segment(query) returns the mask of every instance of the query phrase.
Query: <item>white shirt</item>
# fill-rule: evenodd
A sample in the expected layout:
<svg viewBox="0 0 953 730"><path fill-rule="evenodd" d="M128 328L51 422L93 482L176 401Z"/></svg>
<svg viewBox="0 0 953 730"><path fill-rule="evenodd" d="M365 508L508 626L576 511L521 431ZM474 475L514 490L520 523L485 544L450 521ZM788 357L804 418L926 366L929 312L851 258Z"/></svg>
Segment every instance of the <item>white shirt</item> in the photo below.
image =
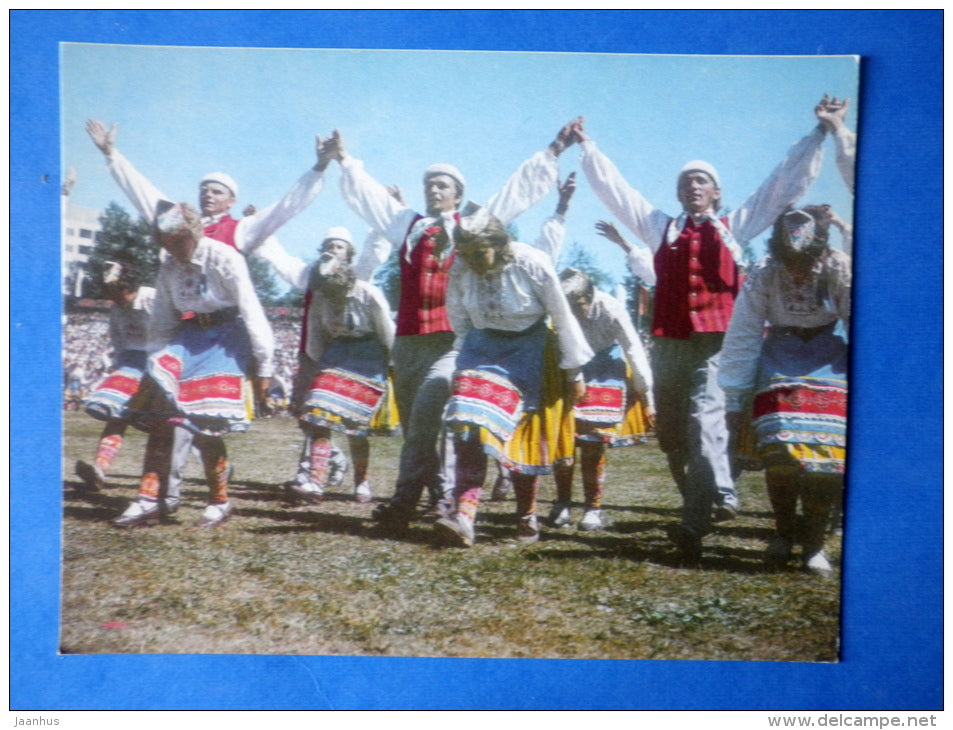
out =
<svg viewBox="0 0 953 730"><path fill-rule="evenodd" d="M455 348L459 349L467 333L473 328L521 331L531 326L544 316L549 315L558 336L560 353L560 367L567 370L578 369L594 356L562 292L558 278L550 260L544 253L523 243L511 242L511 248L514 258L499 271L483 275L477 274L458 257L450 268L446 305L448 318L456 336Z"/></svg>
<svg viewBox="0 0 953 730"><path fill-rule="evenodd" d="M850 192L854 193L856 145L856 135L844 126L839 126L832 134L834 140L836 153L836 164L841 175Z"/></svg>
<svg viewBox="0 0 953 730"><path fill-rule="evenodd" d="M211 313L231 307L237 307L247 329L259 376L270 377L273 373L274 337L251 281L244 257L226 244L203 237L197 243L190 262L183 263L170 256L163 258L158 274L153 316L150 322L148 352L154 352L165 346L173 339L184 312Z"/></svg>
<svg viewBox="0 0 953 730"><path fill-rule="evenodd" d="M737 208L727 214L728 228L735 241L749 241L768 228L783 211L802 196L811 186L819 173L823 155L821 144L825 133L819 126L792 146L784 160L776 167L762 185ZM651 204L635 189L628 184L612 161L598 149L592 140L582 142L581 166L595 193L612 214L616 217L655 253L664 239L673 218ZM629 262L634 274L650 285L655 284L654 264L650 265L652 258L629 256ZM741 249L735 244L733 251L737 261L741 255Z"/></svg>
<svg viewBox="0 0 953 730"><path fill-rule="evenodd" d="M346 155L342 161L341 193L350 207L393 246L401 246L407 237L411 225L419 214L394 198L385 187L372 178L365 170L361 161ZM555 186L558 176L557 159L547 148L522 163L506 182L501 190L487 202L485 208L505 225L530 208ZM424 216L427 223L416 225L421 231L437 219ZM408 241L411 249L417 241ZM448 233L453 232L450 224Z"/></svg>
<svg viewBox="0 0 953 730"><path fill-rule="evenodd" d="M816 263L810 278L801 284L796 284L786 269L769 254L752 267L737 298L719 357L719 383L725 392L727 411L739 411L744 398L756 385L758 365L766 324L775 327L815 328L840 320L849 329L851 289L851 258L843 252L832 249L825 261Z"/></svg>
<svg viewBox="0 0 953 730"><path fill-rule="evenodd" d="M362 337L373 333L377 335L379 341L389 352L393 344L395 329L389 306L382 292L377 286L359 279L349 294L344 307L332 305L318 292L314 293L307 315L306 352L315 362L319 362L323 352L332 339L340 337ZM300 290L308 290L314 262L310 264L288 253L275 237L269 237L255 254L266 259L289 285Z"/></svg>
<svg viewBox="0 0 953 730"><path fill-rule="evenodd" d="M633 325L623 302L605 292L594 290L592 303L587 317L578 321L583 333L589 345L594 352L600 352L618 343L625 359L632 371L634 388L639 395L648 394L648 404L654 406L652 398L653 377L644 347Z"/></svg>
<svg viewBox="0 0 953 730"><path fill-rule="evenodd" d="M318 292L314 292L308 311L307 322L306 352L315 363L319 363L325 349L332 340L340 338L347 339L364 337L373 333L389 353L394 343L395 327L388 304L380 289L371 283L357 280L349 293L343 307L330 302Z"/></svg>
<svg viewBox="0 0 953 730"><path fill-rule="evenodd" d="M234 244L241 253L247 255L251 253L269 236L273 234L293 217L301 212L317 197L323 186L323 172L316 171L312 168L305 173L281 200L254 214L240 219L234 233ZM116 149L107 159L109 170L119 186L144 218L150 222L155 219L158 202L162 200L173 200L158 190ZM221 218L223 215L202 219L205 227Z"/></svg>
<svg viewBox="0 0 953 730"><path fill-rule="evenodd" d="M113 349L113 367L119 354L124 351L131 350L137 350L146 351L148 343L148 335L149 319L152 314L156 291L151 287L140 286L133 301L127 306L114 303L110 310L109 322L110 338Z"/></svg>

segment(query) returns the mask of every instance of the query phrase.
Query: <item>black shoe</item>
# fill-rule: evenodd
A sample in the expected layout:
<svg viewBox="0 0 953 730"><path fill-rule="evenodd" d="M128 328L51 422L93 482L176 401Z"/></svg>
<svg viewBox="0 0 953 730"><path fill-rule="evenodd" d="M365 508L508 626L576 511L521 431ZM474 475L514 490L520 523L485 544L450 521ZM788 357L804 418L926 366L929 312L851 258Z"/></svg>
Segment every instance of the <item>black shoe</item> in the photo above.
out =
<svg viewBox="0 0 953 730"><path fill-rule="evenodd" d="M699 562L701 558L702 549L701 538L682 525L678 524L667 527L667 534L669 538L678 550L680 561L685 564L695 564Z"/></svg>
<svg viewBox="0 0 953 730"><path fill-rule="evenodd" d="M81 491L92 492L97 492L101 490L105 487L105 476L102 470L99 466L81 460L76 462L75 467L75 473L82 481Z"/></svg>

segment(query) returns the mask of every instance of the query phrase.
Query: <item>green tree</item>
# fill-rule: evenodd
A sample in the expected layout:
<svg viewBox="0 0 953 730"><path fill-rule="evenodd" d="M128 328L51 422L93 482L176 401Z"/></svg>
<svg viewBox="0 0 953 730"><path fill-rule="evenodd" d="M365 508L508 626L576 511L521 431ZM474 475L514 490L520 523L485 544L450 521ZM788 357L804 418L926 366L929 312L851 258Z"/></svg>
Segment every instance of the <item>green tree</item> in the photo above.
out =
<svg viewBox="0 0 953 730"><path fill-rule="evenodd" d="M140 284L150 286L154 284L159 262L158 248L152 240L150 225L142 219L135 221L121 206L111 201L99 219L102 229L97 235L96 244L86 264L87 288L87 295L93 298L103 298L102 276L105 262L110 261L125 262L134 266L139 271Z"/></svg>
<svg viewBox="0 0 953 730"><path fill-rule="evenodd" d="M279 292L279 288L270 264L265 260L255 256L248 256L246 260L252 282L262 306L282 306L283 295Z"/></svg>
<svg viewBox="0 0 953 730"><path fill-rule="evenodd" d="M557 268L557 272L569 267L579 270L589 275L594 287L604 291L611 292L615 282L611 276L597 266L591 253L584 247L574 240L563 252L560 258L560 263Z"/></svg>

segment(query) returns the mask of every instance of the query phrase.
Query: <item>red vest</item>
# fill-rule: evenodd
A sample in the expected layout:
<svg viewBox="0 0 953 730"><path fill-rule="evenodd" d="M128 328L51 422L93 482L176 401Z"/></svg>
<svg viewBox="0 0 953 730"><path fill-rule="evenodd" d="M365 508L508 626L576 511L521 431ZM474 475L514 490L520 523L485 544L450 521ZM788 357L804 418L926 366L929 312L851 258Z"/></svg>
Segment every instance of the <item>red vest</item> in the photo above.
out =
<svg viewBox="0 0 953 730"><path fill-rule="evenodd" d="M678 238L670 245L664 240L653 258L657 279L655 291L652 335L687 340L693 332L725 332L733 310L734 301L741 284L740 273L731 253L710 221L697 224L690 217ZM727 227L727 218L721 221Z"/></svg>
<svg viewBox="0 0 953 730"><path fill-rule="evenodd" d="M208 238L222 242L237 250L234 237L235 230L239 222L226 214L217 221L204 228L204 235Z"/></svg>
<svg viewBox="0 0 953 730"><path fill-rule="evenodd" d="M446 293L449 279L448 275L456 253L452 252L441 261L434 253L436 241L435 234L442 230L442 226L434 225L426 229L411 253L409 262L406 255L408 244L406 240L400 251L400 277L401 292L396 323L396 332L398 336L452 331L446 312ZM412 228L421 217L417 217L411 225ZM459 221L459 214L454 215Z"/></svg>

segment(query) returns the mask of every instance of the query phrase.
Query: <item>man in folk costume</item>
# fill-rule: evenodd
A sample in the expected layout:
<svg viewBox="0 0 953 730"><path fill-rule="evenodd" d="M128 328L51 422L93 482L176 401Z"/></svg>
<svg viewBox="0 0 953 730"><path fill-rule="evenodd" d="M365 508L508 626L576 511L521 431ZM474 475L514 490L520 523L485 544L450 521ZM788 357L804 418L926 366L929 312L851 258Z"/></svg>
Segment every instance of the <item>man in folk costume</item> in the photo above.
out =
<svg viewBox="0 0 953 730"><path fill-rule="evenodd" d="M274 338L249 276L245 259L229 246L203 236L199 213L186 204L159 203L155 225L156 239L165 251L157 277L155 302L149 328L147 376L127 406L132 422L149 434L138 498L112 523L118 527L157 524L162 516L162 485L168 481L174 432L183 428L193 434L203 462L210 495L198 525L209 528L222 524L234 511L227 492L229 471L224 435L248 430L250 410L245 383L249 371L266 380L272 374Z"/></svg>
<svg viewBox="0 0 953 730"><path fill-rule="evenodd" d="M347 155L339 134L335 131L330 141L338 145L337 156L342 168L342 194L352 209L399 250L401 285L393 359L398 413L405 437L394 496L375 510L373 517L386 531L399 532L406 528L413 516L424 487L434 505L452 492L454 470L453 446L442 425L442 413L449 394L457 354L453 346L455 338L446 313L446 292L449 272L455 258L451 233L461 217L476 208L471 202L462 207L466 182L460 170L449 164L431 165L424 173L423 180L426 214L419 214L394 197L365 171L362 162ZM547 148L521 164L495 196L486 204L486 209L506 225L540 200L558 182L557 156L571 143L568 123Z"/></svg>
<svg viewBox="0 0 953 730"><path fill-rule="evenodd" d="M683 212L673 218L654 206L627 183L610 159L586 136L581 122L574 125L574 139L582 144L581 166L591 186L608 209L653 251L656 282L652 331L654 340L652 353L658 438L683 499L682 523L670 527L669 536L687 563L700 559L702 538L710 531L713 518L718 521L735 517L738 505L729 459L723 393L717 382L718 357L742 278L742 250L738 242L754 239L813 184L820 169L825 128L821 123L795 144L763 184L737 208L721 218L721 181L715 168L708 162L693 159L678 172L676 193Z"/></svg>

